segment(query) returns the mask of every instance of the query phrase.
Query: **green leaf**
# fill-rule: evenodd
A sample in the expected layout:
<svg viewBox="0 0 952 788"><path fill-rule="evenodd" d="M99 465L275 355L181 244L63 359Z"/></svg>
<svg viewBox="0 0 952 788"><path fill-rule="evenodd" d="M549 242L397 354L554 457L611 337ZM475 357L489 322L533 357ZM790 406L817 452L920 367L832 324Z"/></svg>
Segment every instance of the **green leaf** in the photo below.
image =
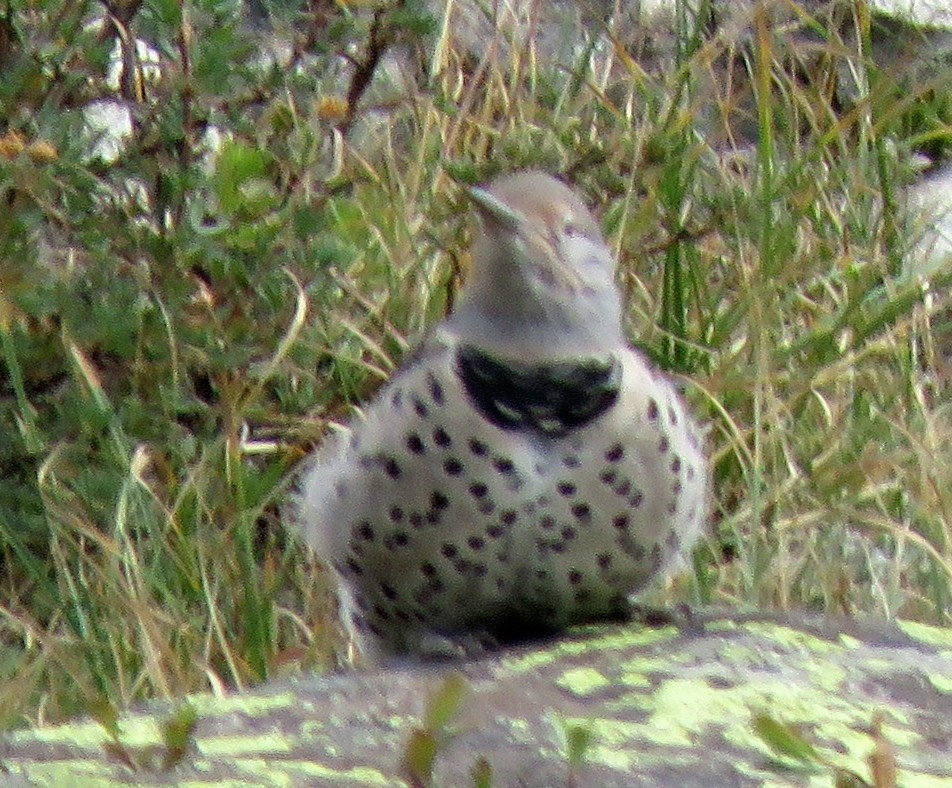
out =
<svg viewBox="0 0 952 788"><path fill-rule="evenodd" d="M163 766L168 769L174 766L182 760L192 740L192 736L197 720L197 713L194 707L186 702L175 710L172 715L163 721L161 725L161 734L166 750Z"/></svg>
<svg viewBox="0 0 952 788"><path fill-rule="evenodd" d="M480 756L476 761L471 771L471 775L473 780L473 788L491 788L492 784L492 771L490 763L484 756Z"/></svg>
<svg viewBox="0 0 952 788"><path fill-rule="evenodd" d="M405 751L404 760L407 771L413 781L412 785L427 786L432 784L433 765L438 751L438 742L436 737L430 732L420 729L416 729L411 734Z"/></svg>
<svg viewBox="0 0 952 788"><path fill-rule="evenodd" d="M217 158L213 180L216 195L222 210L228 214L233 214L242 208L249 197L243 189L252 181L265 178L269 162L269 156L263 151L235 141L224 142ZM253 203L256 198L256 191L252 187L250 198Z"/></svg>
<svg viewBox="0 0 952 788"><path fill-rule="evenodd" d="M445 678L441 685L428 701L424 721L426 728L435 731L441 731L445 729L458 712L460 705L468 686L465 678L462 674L454 672Z"/></svg>
<svg viewBox="0 0 952 788"><path fill-rule="evenodd" d="M757 734L776 754L805 763L815 763L821 760L817 750L791 725L780 722L766 713L760 713L753 718L754 729Z"/></svg>
<svg viewBox="0 0 952 788"><path fill-rule="evenodd" d="M581 724L577 723L566 723L564 729L566 744L567 759L570 766L573 770L582 764L588 751L595 739L594 731L590 723Z"/></svg>

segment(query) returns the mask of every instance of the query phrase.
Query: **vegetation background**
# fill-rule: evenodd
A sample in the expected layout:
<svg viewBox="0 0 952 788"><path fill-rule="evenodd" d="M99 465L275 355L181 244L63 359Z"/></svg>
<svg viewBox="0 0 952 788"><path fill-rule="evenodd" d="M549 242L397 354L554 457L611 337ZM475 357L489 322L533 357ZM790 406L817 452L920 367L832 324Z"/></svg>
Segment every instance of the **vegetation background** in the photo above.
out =
<svg viewBox="0 0 952 788"><path fill-rule="evenodd" d="M709 538L696 554L693 571L657 593L660 601L906 617L947 624L952 610L952 468L950 272L939 265L928 284L914 266L917 237L901 200L919 153L942 162L951 139L950 64L930 47L940 33L872 14L866 3L676 3L648 28L582 3L527 4L526 18L491 21L491 6L399 0L293 0L243 7L235 0L5 0L0 13L0 727L36 724L82 712L103 715L139 699L250 685L291 670L323 670L346 658L326 579L281 516L295 465L335 419L344 419L385 380L406 350L449 308L465 268L470 215L457 183L480 182L503 170L537 166L562 174L587 194L618 257L631 340L679 379L708 433L715 497Z"/></svg>

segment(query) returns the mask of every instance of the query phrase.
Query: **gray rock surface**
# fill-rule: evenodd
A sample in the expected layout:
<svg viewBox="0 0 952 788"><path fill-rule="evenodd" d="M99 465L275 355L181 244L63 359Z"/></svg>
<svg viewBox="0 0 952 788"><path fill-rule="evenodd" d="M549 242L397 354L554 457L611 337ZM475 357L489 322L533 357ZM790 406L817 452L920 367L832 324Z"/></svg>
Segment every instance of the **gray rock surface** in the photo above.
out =
<svg viewBox="0 0 952 788"><path fill-rule="evenodd" d="M197 717L179 752L162 741L161 721L184 718L161 705L121 716L116 739L93 720L8 734L0 742L2 784L37 786L92 785L398 786L426 785L426 769L413 781L405 762L434 745L431 786L473 786L473 766L489 764L493 786L768 786L832 785L836 775L852 774L872 785L870 756L879 764L880 776L895 771L897 786L952 786L952 631L911 623L711 614L692 618L688 626L647 629L632 626L585 630L560 641L508 651L480 661L306 678L227 697L195 696L188 700ZM793 726L802 738L787 740L787 754L778 754L766 741L785 726Z"/></svg>

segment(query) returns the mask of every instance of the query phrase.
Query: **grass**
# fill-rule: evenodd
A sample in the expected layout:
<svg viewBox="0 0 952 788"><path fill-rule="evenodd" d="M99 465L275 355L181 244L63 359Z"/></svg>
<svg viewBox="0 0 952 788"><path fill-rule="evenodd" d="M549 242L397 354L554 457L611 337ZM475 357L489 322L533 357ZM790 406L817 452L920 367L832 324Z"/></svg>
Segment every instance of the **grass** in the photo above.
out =
<svg viewBox="0 0 952 788"><path fill-rule="evenodd" d="M334 420L343 420L387 378L410 346L450 307L466 269L470 216L457 185L525 166L565 173L593 204L619 262L618 280L627 296L626 328L634 343L679 378L708 432L714 491L710 532L689 574L658 594L661 600L911 618L947 624L952 608L952 426L949 403L949 272L939 267L927 294L908 263L915 240L899 200L915 150L943 153L949 139L947 73L872 60L877 29L862 3L842 20L815 16L790 3L794 20L812 32L807 46L755 7L746 38L706 34L706 18L677 5L670 40L659 34L642 41L644 67L620 46L639 43L622 30L600 30L598 41L551 66L540 49L501 28L470 52L412 1L369 12L341 3L299 18L291 3L276 6L275 29L295 34L294 67L261 65L258 39L220 1L196 0L183 17L178 4L131 5L115 29L83 25L93 4L20 4L1 22L5 78L0 88L0 402L0 563L0 725L10 728L197 690L244 687L289 671L326 669L346 658L327 576L295 539L281 515L295 465ZM76 111L105 92L138 109L132 136L116 163L91 160ZM105 87L110 52L126 30L153 41L166 70ZM413 89L401 90L381 75L395 50L415 67ZM217 156L206 157L209 127L223 140ZM353 67L343 78L333 76L345 48ZM726 156L712 141L738 142L739 152Z"/></svg>

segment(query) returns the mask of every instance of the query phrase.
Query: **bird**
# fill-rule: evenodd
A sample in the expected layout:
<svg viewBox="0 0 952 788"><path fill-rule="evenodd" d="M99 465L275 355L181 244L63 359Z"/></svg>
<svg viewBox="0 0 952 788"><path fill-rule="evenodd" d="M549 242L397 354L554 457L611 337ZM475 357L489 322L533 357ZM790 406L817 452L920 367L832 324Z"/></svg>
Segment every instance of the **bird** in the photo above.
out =
<svg viewBox="0 0 952 788"><path fill-rule="evenodd" d="M396 660L473 656L503 644L561 632L574 624L624 619L637 593L679 568L700 536L706 515L708 472L701 434L674 383L628 344L623 328L623 303L615 278L615 262L593 215L573 188L549 173L531 170L503 174L486 186L466 190L478 216L469 269L452 312L432 328L357 419L318 447L302 475L295 516L305 539L337 579L340 615L354 647L370 665Z"/></svg>

